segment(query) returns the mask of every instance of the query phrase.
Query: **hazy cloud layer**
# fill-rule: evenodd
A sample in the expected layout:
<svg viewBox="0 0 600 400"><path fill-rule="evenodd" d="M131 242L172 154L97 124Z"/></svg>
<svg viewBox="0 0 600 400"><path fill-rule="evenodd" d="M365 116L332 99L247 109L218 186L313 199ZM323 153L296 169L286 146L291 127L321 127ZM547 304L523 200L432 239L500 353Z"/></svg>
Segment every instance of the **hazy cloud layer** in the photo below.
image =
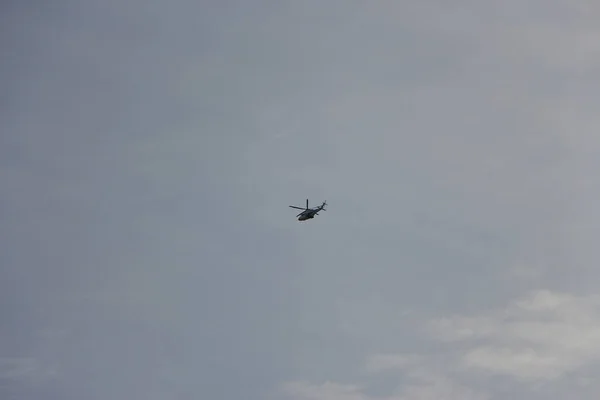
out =
<svg viewBox="0 0 600 400"><path fill-rule="evenodd" d="M593 1L433 1L174 2L108 1L98 3L62 0L48 4L8 3L0 14L1 75L0 128L0 317L0 398L170 399L415 400L440 399L597 399L600 334L596 262L600 215L597 211L598 127L599 6ZM327 199L329 209L310 222L299 224L288 204L302 205L307 196L313 205Z"/></svg>

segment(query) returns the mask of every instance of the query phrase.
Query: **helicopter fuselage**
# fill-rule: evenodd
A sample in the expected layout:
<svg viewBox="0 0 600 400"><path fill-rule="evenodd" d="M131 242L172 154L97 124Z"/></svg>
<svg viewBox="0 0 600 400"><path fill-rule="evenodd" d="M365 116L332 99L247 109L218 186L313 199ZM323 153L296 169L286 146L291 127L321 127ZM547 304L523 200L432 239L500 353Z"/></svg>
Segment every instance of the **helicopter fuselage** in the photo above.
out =
<svg viewBox="0 0 600 400"><path fill-rule="evenodd" d="M316 214L312 212L308 212L310 213L302 214L298 217L298 221L303 221L314 218L314 214Z"/></svg>

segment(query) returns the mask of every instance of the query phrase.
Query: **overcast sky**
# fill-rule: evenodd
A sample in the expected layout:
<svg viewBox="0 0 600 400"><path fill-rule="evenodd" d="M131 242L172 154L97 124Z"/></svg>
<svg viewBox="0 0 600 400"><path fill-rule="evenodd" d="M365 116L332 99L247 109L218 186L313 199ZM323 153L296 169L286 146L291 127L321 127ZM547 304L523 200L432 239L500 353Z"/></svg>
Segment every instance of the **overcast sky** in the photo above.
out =
<svg viewBox="0 0 600 400"><path fill-rule="evenodd" d="M57 0L52 2L3 2L0 14L0 311L0 398L8 400L248 399L253 400L395 400L598 399L600 395L599 195L600 7L594 0L228 1ZM288 205L303 205L307 197L314 206L327 199L329 206L314 219L300 224Z"/></svg>

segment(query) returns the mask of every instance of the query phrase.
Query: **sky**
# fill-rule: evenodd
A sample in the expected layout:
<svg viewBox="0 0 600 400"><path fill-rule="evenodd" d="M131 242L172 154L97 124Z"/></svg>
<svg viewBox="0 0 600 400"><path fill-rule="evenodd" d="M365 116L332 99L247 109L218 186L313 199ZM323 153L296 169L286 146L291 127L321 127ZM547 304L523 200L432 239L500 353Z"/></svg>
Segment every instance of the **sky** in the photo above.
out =
<svg viewBox="0 0 600 400"><path fill-rule="evenodd" d="M9 400L107 399L394 400L598 399L600 392L600 299L597 264L600 223L598 170L599 130L600 6L592 0L418 1L223 1L59 0L52 2L3 2L0 17L0 86L0 397ZM311 207L327 200L327 210L308 222L298 222L290 205L302 206L308 197Z"/></svg>

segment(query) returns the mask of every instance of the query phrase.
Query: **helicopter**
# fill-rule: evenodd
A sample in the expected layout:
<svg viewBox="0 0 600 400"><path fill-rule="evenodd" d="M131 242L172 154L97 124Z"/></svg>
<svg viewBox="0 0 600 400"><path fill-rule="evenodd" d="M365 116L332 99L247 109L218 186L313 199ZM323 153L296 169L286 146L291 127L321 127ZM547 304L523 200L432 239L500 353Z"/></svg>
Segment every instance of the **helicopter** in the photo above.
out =
<svg viewBox="0 0 600 400"><path fill-rule="evenodd" d="M298 221L303 221L314 218L315 215L318 215L318 212L322 211L326 211L325 207L327 204L325 200L320 206L310 209L308 206L309 201L307 198L306 203L306 208L303 208L295 206L289 206L289 207L301 210L303 210L302 212L295 216L298 217Z"/></svg>

